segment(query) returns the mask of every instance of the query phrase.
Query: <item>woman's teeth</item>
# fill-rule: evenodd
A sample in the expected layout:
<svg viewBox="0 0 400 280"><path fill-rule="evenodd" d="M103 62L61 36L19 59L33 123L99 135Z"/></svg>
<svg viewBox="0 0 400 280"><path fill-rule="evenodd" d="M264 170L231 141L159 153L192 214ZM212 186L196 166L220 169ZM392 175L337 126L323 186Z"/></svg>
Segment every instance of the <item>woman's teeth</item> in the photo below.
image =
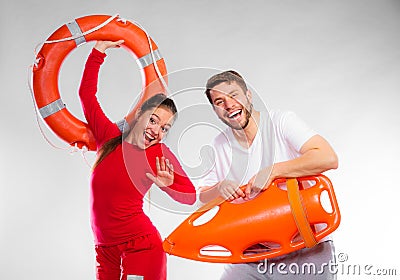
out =
<svg viewBox="0 0 400 280"><path fill-rule="evenodd" d="M145 132L144 135L146 139L150 142L156 139L155 138L155 137L150 134Z"/></svg>

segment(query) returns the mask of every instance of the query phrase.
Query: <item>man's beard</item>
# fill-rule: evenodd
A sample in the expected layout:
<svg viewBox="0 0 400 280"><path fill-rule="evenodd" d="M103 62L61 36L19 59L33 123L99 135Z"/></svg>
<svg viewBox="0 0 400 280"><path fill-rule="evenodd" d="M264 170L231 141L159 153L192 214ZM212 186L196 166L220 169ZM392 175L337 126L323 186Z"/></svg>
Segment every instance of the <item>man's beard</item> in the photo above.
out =
<svg viewBox="0 0 400 280"><path fill-rule="evenodd" d="M253 104L252 104L248 101L249 102L245 105L249 105L249 106L248 110L246 107L248 106L243 106L243 108L242 112L246 113L245 114L245 123L242 125L239 123L234 124L230 122L223 118L220 118L222 122L223 122L228 126L235 130L241 130L245 129L248 125L252 114L253 108Z"/></svg>

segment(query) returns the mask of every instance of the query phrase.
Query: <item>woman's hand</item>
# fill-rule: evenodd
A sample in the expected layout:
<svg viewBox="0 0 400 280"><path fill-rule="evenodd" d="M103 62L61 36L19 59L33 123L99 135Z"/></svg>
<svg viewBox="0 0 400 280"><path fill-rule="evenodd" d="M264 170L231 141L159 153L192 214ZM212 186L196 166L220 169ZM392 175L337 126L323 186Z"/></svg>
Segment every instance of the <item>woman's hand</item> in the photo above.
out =
<svg viewBox="0 0 400 280"><path fill-rule="evenodd" d="M157 177L150 173L146 173L146 176L151 180L159 187L167 187L173 184L174 180L174 170L173 165L168 161L170 160L163 158L162 156L160 160L159 157L156 157L156 165Z"/></svg>
<svg viewBox="0 0 400 280"><path fill-rule="evenodd" d="M125 40L119 40L117 41L97 41L94 47L94 48L103 53L109 48L119 48L122 43L123 45L124 41Z"/></svg>

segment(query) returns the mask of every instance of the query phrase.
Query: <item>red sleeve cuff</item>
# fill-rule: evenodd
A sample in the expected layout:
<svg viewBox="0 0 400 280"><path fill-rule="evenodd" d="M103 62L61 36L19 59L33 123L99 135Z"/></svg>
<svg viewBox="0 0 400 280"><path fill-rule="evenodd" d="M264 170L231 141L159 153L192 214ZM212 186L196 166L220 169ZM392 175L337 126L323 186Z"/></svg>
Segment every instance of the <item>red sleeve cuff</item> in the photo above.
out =
<svg viewBox="0 0 400 280"><path fill-rule="evenodd" d="M98 50L94 48L92 50L92 55L99 57L104 58L107 56L106 53L101 52Z"/></svg>

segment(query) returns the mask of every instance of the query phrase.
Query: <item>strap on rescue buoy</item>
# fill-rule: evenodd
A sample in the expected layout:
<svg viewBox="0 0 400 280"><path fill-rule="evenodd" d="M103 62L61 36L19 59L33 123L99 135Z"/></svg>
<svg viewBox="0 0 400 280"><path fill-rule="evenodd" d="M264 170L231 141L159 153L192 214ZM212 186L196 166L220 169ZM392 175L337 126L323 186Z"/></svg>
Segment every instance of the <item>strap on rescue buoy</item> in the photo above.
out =
<svg viewBox="0 0 400 280"><path fill-rule="evenodd" d="M307 214L306 214L300 193L298 183L296 179L292 178L286 180L289 201L292 213L299 232L305 243L306 247L310 248L316 245L318 243L315 239L314 234L310 225L307 218Z"/></svg>

